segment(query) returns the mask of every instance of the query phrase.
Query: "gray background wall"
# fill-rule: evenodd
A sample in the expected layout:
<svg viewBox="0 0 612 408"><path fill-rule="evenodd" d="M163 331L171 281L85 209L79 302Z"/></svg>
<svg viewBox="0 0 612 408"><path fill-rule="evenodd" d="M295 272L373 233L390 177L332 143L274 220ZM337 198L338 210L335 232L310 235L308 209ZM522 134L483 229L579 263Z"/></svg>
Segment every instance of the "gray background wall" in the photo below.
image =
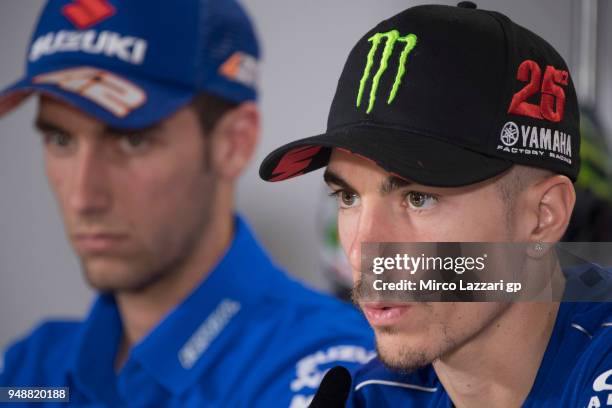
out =
<svg viewBox="0 0 612 408"><path fill-rule="evenodd" d="M379 21L421 1L379 0L242 0L257 25L264 52L261 104L264 119L262 139L254 161L238 186L238 208L249 220L273 256L293 274L322 289L327 287L320 267L315 219L324 191L320 173L279 184L264 183L257 177L257 166L265 154L281 144L299 137L313 135L324 130L329 105L345 58L356 40ZM78 264L64 237L61 221L43 174L41 145L31 125L36 104L31 101L0 121L0 350L16 337L24 334L39 320L53 316L72 317L82 316L86 312L93 295L83 282ZM479 0L479 7L501 11L546 38L569 60L572 21L571 0ZM3 0L0 4L0 85L4 86L18 78L23 67L23 57L32 27L43 0ZM612 56L609 50L612 39L612 30L604 27L601 40L600 101L599 109L602 113L612 112ZM601 21L612 21L612 1L602 0ZM609 114L605 119L608 127L612 128Z"/></svg>

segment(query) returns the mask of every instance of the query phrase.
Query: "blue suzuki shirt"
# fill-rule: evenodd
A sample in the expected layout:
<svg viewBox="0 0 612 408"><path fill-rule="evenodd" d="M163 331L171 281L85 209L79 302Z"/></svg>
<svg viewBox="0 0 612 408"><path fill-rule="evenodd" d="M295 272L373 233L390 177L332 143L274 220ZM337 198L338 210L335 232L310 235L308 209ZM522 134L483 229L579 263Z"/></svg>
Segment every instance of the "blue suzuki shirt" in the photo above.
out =
<svg viewBox="0 0 612 408"><path fill-rule="evenodd" d="M290 279L271 262L242 220L237 218L233 242L223 258L194 292L164 318L156 328L131 350L128 360L117 374L114 369L115 356L122 333L121 319L113 297L109 295L100 296L84 322L46 322L6 351L0 386L69 386L71 406L97 407L305 407L314 394L325 371L336 364L353 368L372 359L373 334L367 323L353 307L308 289ZM67 406L60 403L35 406Z"/></svg>
<svg viewBox="0 0 612 408"><path fill-rule="evenodd" d="M577 303L563 302L560 306L553 332L531 390L522 406L526 408L589 408L612 407L612 303ZM355 372L353 388L347 407L386 407L451 408L452 404L449 397L436 375L431 364L410 374L399 374L387 370L377 358ZM493 402L489 406L496 406Z"/></svg>

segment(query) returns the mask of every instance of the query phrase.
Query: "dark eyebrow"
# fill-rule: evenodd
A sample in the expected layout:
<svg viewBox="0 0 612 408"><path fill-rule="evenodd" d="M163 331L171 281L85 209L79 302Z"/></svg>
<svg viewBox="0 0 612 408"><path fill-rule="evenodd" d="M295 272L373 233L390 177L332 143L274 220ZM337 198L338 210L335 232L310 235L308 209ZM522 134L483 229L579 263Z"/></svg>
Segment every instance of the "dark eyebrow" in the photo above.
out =
<svg viewBox="0 0 612 408"><path fill-rule="evenodd" d="M120 135L124 134L143 133L147 133L151 132L156 131L162 128L163 126L162 122L159 122L152 125L146 127L140 128L119 128L111 126L106 126L103 131L104 134Z"/></svg>
<svg viewBox="0 0 612 408"><path fill-rule="evenodd" d="M390 176L382 182L379 188L379 193L384 196L390 194L395 191L413 184L412 182L408 181L397 176ZM338 186L346 190L351 191L358 191L341 177L332 171L327 169L324 174L324 181L328 184L333 184Z"/></svg>
<svg viewBox="0 0 612 408"><path fill-rule="evenodd" d="M33 126L41 132L56 131L67 133L65 129L63 129L59 126L43 119L41 118L37 118Z"/></svg>
<svg viewBox="0 0 612 408"><path fill-rule="evenodd" d="M352 186L338 175L332 171L328 169L326 169L323 176L324 180L328 185L331 184L337 185L343 189L351 191L356 191Z"/></svg>
<svg viewBox="0 0 612 408"><path fill-rule="evenodd" d="M133 129L119 128L111 126L107 126L102 130L102 134L117 135L136 133L146 133L154 131L159 129L163 126L160 122L155 124L144 128ZM49 131L57 131L65 133L69 132L60 126L49 121L39 117L36 120L34 124L35 128L42 132Z"/></svg>
<svg viewBox="0 0 612 408"><path fill-rule="evenodd" d="M412 184L411 182L399 177L395 176L390 176L382 182L379 188L380 195L387 195L397 190L408 186Z"/></svg>

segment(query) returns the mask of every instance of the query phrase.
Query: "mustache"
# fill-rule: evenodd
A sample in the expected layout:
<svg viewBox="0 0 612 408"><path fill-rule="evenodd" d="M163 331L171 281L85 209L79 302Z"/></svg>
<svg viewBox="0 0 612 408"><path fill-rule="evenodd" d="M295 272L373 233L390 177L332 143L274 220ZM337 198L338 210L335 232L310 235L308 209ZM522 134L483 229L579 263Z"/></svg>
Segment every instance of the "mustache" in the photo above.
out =
<svg viewBox="0 0 612 408"><path fill-rule="evenodd" d="M362 279L358 278L355 282L352 289L351 288L351 293L350 297L351 301L355 307L362 311L360 304L359 305L360 300L364 298L365 289L365 285Z"/></svg>
<svg viewBox="0 0 612 408"><path fill-rule="evenodd" d="M105 234L118 235L125 234L126 228L124 224L117 221L95 216L93 217L82 217L69 223L68 227L71 235Z"/></svg>
<svg viewBox="0 0 612 408"><path fill-rule="evenodd" d="M363 300L370 302L382 301L399 302L410 304L418 303L426 306L430 306L430 299L423 295L423 299L419 299L420 296L416 295L411 301L407 301L406 299L386 295L382 292L377 293L373 293L368 287L369 282L365 281L359 277L355 282L351 290L350 299L354 306L363 313L363 310L360 304Z"/></svg>

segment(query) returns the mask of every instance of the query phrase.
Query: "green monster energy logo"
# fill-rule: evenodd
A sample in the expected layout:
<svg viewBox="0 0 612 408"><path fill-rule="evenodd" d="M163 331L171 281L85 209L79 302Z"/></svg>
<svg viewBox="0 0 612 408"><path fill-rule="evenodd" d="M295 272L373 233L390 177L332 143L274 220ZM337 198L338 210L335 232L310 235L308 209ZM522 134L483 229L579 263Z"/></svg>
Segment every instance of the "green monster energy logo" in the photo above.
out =
<svg viewBox="0 0 612 408"><path fill-rule="evenodd" d="M371 69L374 63L374 57L379 46L383 38L386 39L385 45L378 69L373 78L369 98L368 107L366 113L370 113L374 106L376 98L376 94L380 79L387 68L389 59L391 56L396 42L404 42L405 46L399 57L399 64L394 83L388 98L387 104L391 104L396 95L402 79L405 73L405 64L409 54L415 46L417 41L417 35L411 34L401 37L398 30L393 30L382 33L376 33L367 40L372 43L370 50L367 56L367 63L362 77L360 83L356 106L359 107L361 103L365 87L370 75Z"/></svg>

